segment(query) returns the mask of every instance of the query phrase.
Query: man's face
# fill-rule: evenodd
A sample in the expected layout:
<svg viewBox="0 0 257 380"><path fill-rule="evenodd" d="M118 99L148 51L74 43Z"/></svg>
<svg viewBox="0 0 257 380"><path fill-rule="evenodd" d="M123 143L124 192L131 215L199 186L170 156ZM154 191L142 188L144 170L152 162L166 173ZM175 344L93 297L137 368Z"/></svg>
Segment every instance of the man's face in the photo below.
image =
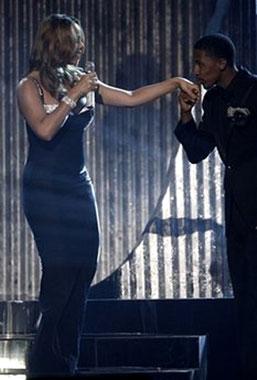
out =
<svg viewBox="0 0 257 380"><path fill-rule="evenodd" d="M224 68L224 59L213 57L208 56L204 50L199 50L195 49L194 52L194 74L198 80L200 84L201 84L207 89L211 88L214 85L218 83L221 79L221 75Z"/></svg>

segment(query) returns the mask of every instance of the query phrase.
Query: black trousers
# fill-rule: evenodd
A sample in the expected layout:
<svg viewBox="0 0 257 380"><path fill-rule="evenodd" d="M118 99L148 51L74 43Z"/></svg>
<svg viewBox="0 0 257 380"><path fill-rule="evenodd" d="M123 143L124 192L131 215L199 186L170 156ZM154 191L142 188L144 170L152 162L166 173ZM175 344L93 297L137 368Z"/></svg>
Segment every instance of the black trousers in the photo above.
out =
<svg viewBox="0 0 257 380"><path fill-rule="evenodd" d="M232 208L231 222L227 239L227 248L228 260L231 278L235 299L237 305L238 335L239 353L240 351L242 372L241 376L242 380L252 380L257 379L257 231L249 227L236 206Z"/></svg>

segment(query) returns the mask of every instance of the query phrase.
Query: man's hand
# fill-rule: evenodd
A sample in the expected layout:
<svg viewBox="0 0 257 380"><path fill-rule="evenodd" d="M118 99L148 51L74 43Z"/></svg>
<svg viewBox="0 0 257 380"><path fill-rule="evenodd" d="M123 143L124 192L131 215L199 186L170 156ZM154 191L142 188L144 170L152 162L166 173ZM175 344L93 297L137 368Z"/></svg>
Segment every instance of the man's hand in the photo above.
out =
<svg viewBox="0 0 257 380"><path fill-rule="evenodd" d="M183 93L188 96L188 100L190 100L194 103L199 99L200 95L200 89L198 85L192 82L185 78L177 77L179 87L182 93Z"/></svg>
<svg viewBox="0 0 257 380"><path fill-rule="evenodd" d="M191 112L194 105L196 104L197 100L191 100L193 99L189 97L188 94L183 91L181 91L179 97L179 101L181 112L181 119L182 123L186 123L190 121L192 119L192 115Z"/></svg>

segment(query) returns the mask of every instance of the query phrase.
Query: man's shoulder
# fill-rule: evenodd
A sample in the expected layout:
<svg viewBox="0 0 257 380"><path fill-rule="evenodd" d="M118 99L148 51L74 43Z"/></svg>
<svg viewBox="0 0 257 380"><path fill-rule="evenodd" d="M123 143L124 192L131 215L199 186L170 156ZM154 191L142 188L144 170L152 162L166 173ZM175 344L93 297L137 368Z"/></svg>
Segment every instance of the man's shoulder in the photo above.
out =
<svg viewBox="0 0 257 380"><path fill-rule="evenodd" d="M241 71L241 79L238 87L242 89L240 90L245 92L243 92L243 98L245 102L254 102L256 105L257 91L257 75L249 71L248 69L242 68Z"/></svg>
<svg viewBox="0 0 257 380"><path fill-rule="evenodd" d="M250 88L255 92L256 91L257 93L257 74L250 72L247 68L241 67L240 68L237 75L236 82L234 85L234 90L240 88L241 90L245 89L246 90ZM204 97L204 103L207 104L212 102L219 97L226 98L226 90L220 86L216 85L209 89L208 89Z"/></svg>
<svg viewBox="0 0 257 380"><path fill-rule="evenodd" d="M240 66L239 69L239 73L243 73L241 74L244 75L254 80L257 80L257 74L256 74L252 72L247 68L246 67Z"/></svg>
<svg viewBox="0 0 257 380"><path fill-rule="evenodd" d="M243 85L243 86L247 85L252 87L256 87L257 85L257 74L253 73L249 70L246 68L241 66L239 70L238 77L239 75L239 86Z"/></svg>

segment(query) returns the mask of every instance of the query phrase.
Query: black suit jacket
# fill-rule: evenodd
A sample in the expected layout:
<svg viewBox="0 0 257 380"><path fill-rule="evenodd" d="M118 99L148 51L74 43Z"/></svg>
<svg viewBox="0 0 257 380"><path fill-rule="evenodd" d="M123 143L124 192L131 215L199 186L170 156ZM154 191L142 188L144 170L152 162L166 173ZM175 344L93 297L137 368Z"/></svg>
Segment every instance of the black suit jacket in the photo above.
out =
<svg viewBox="0 0 257 380"><path fill-rule="evenodd" d="M253 230L257 228L257 78L246 70L240 69L230 84L226 89L216 86L206 92L203 103L203 117L201 122L197 126L194 120L182 125L180 121L175 130L175 135L182 144L187 154L189 161L193 163L197 163L206 158L215 147L216 147L225 166L225 176L224 180L225 196L225 219L227 232L230 223L231 207L237 207L239 212L249 229ZM229 117L229 110L236 114L236 108L243 108L245 113L249 113L242 126L236 121L233 122L231 117Z"/></svg>

